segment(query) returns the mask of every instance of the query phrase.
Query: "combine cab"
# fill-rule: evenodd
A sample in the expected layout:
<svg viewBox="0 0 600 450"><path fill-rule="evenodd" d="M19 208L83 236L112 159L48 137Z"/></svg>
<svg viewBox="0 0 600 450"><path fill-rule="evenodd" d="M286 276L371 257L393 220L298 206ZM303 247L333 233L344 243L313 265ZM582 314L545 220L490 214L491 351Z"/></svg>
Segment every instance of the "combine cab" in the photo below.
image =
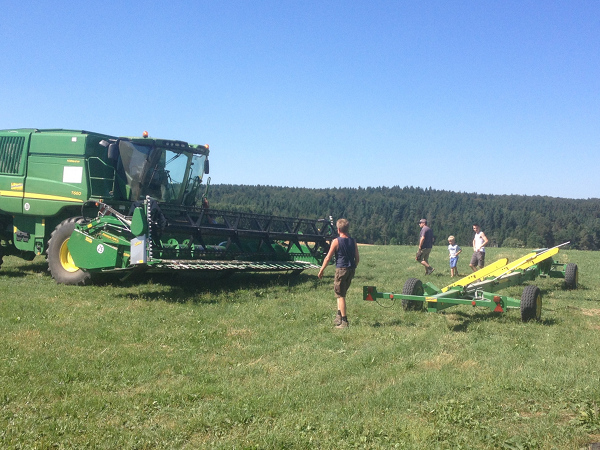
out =
<svg viewBox="0 0 600 450"><path fill-rule="evenodd" d="M189 144L185 142L148 138L121 138L83 131L19 129L0 131L0 228L3 254L14 254L29 259L46 252L50 272L57 283L85 285L98 273L119 273L126 275L134 271L164 272L177 270L214 271L300 271L320 265L336 232L331 220L316 220L210 210L207 199L208 183L202 187L203 176L208 173L208 146Z"/></svg>

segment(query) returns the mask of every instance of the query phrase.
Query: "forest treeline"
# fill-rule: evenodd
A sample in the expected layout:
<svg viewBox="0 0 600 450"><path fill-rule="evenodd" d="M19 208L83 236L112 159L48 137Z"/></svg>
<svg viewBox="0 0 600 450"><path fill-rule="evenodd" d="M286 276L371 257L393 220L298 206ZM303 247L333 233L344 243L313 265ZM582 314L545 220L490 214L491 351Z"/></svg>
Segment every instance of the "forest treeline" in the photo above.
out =
<svg viewBox="0 0 600 450"><path fill-rule="evenodd" d="M345 216L351 223L351 234L361 243L385 245L416 245L420 229L418 225L419 219L426 218L433 229L437 245L447 245L447 236L455 235L459 245L469 247L472 240L472 224L478 221L490 240L490 246L541 248L550 247L569 241L572 248L584 250L600 250L600 199L569 199L539 196L503 195L489 195L407 187L336 188L324 189L292 188L287 187L234 185L211 185L210 199L212 208L260 213L291 217L324 218L331 216L336 220Z"/></svg>

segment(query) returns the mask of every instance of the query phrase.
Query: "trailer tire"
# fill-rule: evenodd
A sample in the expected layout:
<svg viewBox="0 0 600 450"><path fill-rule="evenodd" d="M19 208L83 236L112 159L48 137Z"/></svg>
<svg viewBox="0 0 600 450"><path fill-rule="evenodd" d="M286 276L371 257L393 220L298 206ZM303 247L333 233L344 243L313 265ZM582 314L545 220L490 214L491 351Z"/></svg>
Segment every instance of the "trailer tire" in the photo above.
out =
<svg viewBox="0 0 600 450"><path fill-rule="evenodd" d="M409 278L405 283L402 290L402 295L423 295L424 293L423 286L421 280L414 278ZM412 310L422 310L424 303L420 301L412 300L406 300L402 299L402 307L405 311Z"/></svg>
<svg viewBox="0 0 600 450"><path fill-rule="evenodd" d="M567 263L565 270L565 284L568 289L576 289L578 284L578 268L577 264L573 263Z"/></svg>
<svg viewBox="0 0 600 450"><path fill-rule="evenodd" d="M524 290L521 299L521 318L523 322L527 322L533 320L539 321L541 317L542 301L542 297L540 289L534 285L527 285Z"/></svg>
<svg viewBox="0 0 600 450"><path fill-rule="evenodd" d="M77 285L83 286L91 283L91 274L76 266L73 262L72 258L68 249L67 244L75 228L76 224L82 222L84 218L78 217L74 217L65 220L59 224L51 234L48 244L47 250L48 268L52 277L58 284Z"/></svg>

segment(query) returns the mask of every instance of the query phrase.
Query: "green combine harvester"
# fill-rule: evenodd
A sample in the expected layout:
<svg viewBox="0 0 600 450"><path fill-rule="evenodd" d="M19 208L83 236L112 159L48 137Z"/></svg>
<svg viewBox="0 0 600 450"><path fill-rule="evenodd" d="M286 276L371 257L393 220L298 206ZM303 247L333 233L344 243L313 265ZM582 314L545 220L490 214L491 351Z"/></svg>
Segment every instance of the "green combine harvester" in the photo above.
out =
<svg viewBox="0 0 600 450"><path fill-rule="evenodd" d="M16 129L0 131L0 265L2 255L17 255L28 260L45 253L51 275L59 284L86 285L101 273L114 273L126 276L135 272L165 272L183 270L225 273L240 271L290 271L297 273L309 268L318 268L337 234L331 218L314 220L209 209L207 197L209 182L202 186L203 176L209 172L209 146L192 145L182 141L150 138L145 132L143 137L116 137L93 132L57 129Z"/></svg>

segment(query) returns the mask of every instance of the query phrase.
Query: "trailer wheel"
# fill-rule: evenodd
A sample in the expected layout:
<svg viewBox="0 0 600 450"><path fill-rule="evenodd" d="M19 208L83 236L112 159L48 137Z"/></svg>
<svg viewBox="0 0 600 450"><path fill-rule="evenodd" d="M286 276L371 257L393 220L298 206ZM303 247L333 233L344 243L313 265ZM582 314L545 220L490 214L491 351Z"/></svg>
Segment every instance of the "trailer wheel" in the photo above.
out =
<svg viewBox="0 0 600 450"><path fill-rule="evenodd" d="M405 283L402 290L402 294L407 295L423 295L424 293L423 286L421 280L414 278L409 278ZM406 300L402 299L402 306L404 310L419 310L423 309L423 302L414 300Z"/></svg>
<svg viewBox="0 0 600 450"><path fill-rule="evenodd" d="M67 244L75 228L76 224L84 220L79 217L67 219L60 223L51 234L48 244L47 252L48 268L53 279L59 284L76 285L85 285L91 283L91 274L81 269L75 265L68 249Z"/></svg>
<svg viewBox="0 0 600 450"><path fill-rule="evenodd" d="M573 263L568 263L565 269L565 283L568 289L576 289L578 284L578 268L577 264Z"/></svg>
<svg viewBox="0 0 600 450"><path fill-rule="evenodd" d="M541 317L542 303L542 297L540 289L536 286L532 285L527 285L524 290L521 299L521 317L523 322L527 322L534 319L539 321Z"/></svg>

